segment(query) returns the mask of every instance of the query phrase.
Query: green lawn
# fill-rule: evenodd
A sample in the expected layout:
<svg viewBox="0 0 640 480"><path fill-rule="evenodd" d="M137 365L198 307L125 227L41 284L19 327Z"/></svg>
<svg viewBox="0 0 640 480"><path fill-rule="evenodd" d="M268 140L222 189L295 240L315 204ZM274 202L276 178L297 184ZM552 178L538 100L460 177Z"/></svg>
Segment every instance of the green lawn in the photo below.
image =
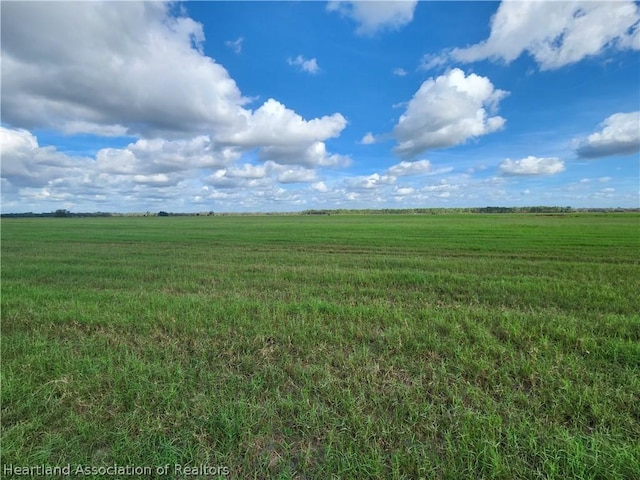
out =
<svg viewBox="0 0 640 480"><path fill-rule="evenodd" d="M211 478L211 468L227 478L388 479L633 479L640 470L640 214L550 215L377 215L2 219L1 468L43 465L91 468L137 465L151 467L153 478ZM167 476L155 469L170 464ZM108 478L98 473L76 478Z"/></svg>

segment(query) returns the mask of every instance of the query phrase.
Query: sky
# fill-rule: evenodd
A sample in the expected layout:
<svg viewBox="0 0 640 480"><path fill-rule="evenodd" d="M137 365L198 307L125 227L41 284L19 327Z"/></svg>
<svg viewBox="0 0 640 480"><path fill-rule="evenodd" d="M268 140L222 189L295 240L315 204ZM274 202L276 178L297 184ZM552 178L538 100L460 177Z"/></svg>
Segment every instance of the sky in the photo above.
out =
<svg viewBox="0 0 640 480"><path fill-rule="evenodd" d="M640 3L626 0L607 1L397 2L131 2L1 2L1 208L3 213L44 212L65 209L75 212L272 212L314 209L357 209L509 206L640 207Z"/></svg>

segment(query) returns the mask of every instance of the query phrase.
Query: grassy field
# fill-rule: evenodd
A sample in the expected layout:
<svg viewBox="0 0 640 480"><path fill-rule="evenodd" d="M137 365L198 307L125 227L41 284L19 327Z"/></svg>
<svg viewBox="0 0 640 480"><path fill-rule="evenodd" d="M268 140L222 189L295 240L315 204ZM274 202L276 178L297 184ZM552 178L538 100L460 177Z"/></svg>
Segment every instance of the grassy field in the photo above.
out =
<svg viewBox="0 0 640 480"><path fill-rule="evenodd" d="M509 215L413 215L2 219L1 469L42 465L95 469L76 478L135 478L98 469L135 466L153 469L150 478L238 478L359 479L634 479L640 470L640 214Z"/></svg>

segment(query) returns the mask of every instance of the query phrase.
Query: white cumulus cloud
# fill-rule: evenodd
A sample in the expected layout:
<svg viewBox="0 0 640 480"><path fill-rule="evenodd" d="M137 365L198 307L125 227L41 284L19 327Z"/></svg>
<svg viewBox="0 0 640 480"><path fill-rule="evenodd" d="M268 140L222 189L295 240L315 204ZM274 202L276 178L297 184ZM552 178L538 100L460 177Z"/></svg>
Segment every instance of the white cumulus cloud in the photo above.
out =
<svg viewBox="0 0 640 480"><path fill-rule="evenodd" d="M603 121L601 130L590 135L584 140L579 143L576 152L579 157L586 158L595 158L619 155L630 155L640 152L640 111L626 113L617 113L610 116Z"/></svg>
<svg viewBox="0 0 640 480"><path fill-rule="evenodd" d="M11 185L21 187L40 187L48 185L71 176L84 178L86 174L92 167L91 159L84 157L71 157L59 151L53 146L40 146L37 138L26 130L0 127L0 144L2 148L2 162L1 177Z"/></svg>
<svg viewBox="0 0 640 480"><path fill-rule="evenodd" d="M559 173L565 170L565 166L563 161L557 157L541 158L533 156L529 156L523 159L517 160L505 159L499 166L499 171L505 175L520 175L524 176L531 175L550 175Z"/></svg>
<svg viewBox="0 0 640 480"><path fill-rule="evenodd" d="M608 48L640 50L640 12L636 3L630 0L619 0L606 2L582 1L503 1L491 21L491 32L487 40L465 48L458 48L451 51L453 59L463 62L472 62L485 59L500 60L508 63L519 57L522 53L527 52L533 57L543 70L555 69L581 60L586 57L596 55Z"/></svg>
<svg viewBox="0 0 640 480"><path fill-rule="evenodd" d="M270 166L268 161L266 164L260 165L255 165L246 163L240 167L231 167L225 170L226 175L230 177L237 178L258 179L266 177L268 175L267 171L267 167Z"/></svg>
<svg viewBox="0 0 640 480"><path fill-rule="evenodd" d="M468 139L481 136L501 129L506 121L500 116L491 116L490 113L496 110L501 99L506 96L507 92L495 88L488 78L472 74L466 75L459 69L454 69L436 78L432 78L424 82L409 102L405 111L394 128L394 133L399 143L394 152L402 156L413 156L430 149L449 147L463 143Z"/></svg>
<svg viewBox="0 0 640 480"><path fill-rule="evenodd" d="M397 178L391 175L381 175L376 173L366 176L359 176L351 178L346 181L347 186L352 189L373 189L382 186L395 184Z"/></svg>
<svg viewBox="0 0 640 480"><path fill-rule="evenodd" d="M358 25L355 33L361 35L372 35L378 32L386 30L397 30L406 25L412 21L417 2L413 0L397 0L395 1L330 1L327 6L327 10L331 12L336 11L342 15L353 19Z"/></svg>
<svg viewBox="0 0 640 480"><path fill-rule="evenodd" d="M203 53L204 32L201 24L180 13L171 2L80 2L76 3L12 2L2 6L2 89L1 104L3 125L30 130L45 128L70 134L88 133L105 136L129 135L147 141L137 145L136 159L145 158L156 165L181 163L180 152L169 153L168 148L181 149L184 145L164 143L160 157L145 154L140 149L152 149L165 139L190 141L207 136L208 142L197 141L195 145L204 149L198 155L205 166L222 152L240 154L256 148L268 160L278 161L277 155L281 153L283 163L309 166L342 164L344 157L327 152L324 142L339 135L347 122L339 113L306 120L273 98L254 110L246 108L250 100L245 98L225 68ZM317 61L302 59L301 67L309 71L317 71ZM111 152L110 158L116 163L121 161L121 153ZM229 46L241 47L241 37ZM186 152L186 157L193 158L196 153Z"/></svg>
<svg viewBox="0 0 640 480"><path fill-rule="evenodd" d="M317 176L315 170L299 167L295 167L293 168L288 168L281 171L276 177L278 182L287 184L288 183L309 183L317 181Z"/></svg>
<svg viewBox="0 0 640 480"><path fill-rule="evenodd" d="M297 145L273 146L264 147L259 150L259 154L262 160L270 160L283 165L299 165L309 167L345 167L351 164L351 159L347 156L327 153L325 142L315 142L307 147L301 147Z"/></svg>
<svg viewBox="0 0 640 480"><path fill-rule="evenodd" d="M394 176L405 176L426 174L432 172L432 167L431 163L427 160L419 160L413 162L403 161L389 168L388 173Z"/></svg>
<svg viewBox="0 0 640 480"><path fill-rule="evenodd" d="M298 57L288 59L287 62L290 65L298 67L302 71L312 74L317 74L320 70L318 63L316 58L307 59L301 55L296 56Z"/></svg>
<svg viewBox="0 0 640 480"><path fill-rule="evenodd" d="M264 146L308 145L329 138L337 137L347 124L346 120L340 113L313 119L308 121L276 100L268 99L263 105L253 112L245 111L242 116L242 121L218 136L218 140L223 143L249 148Z"/></svg>
<svg viewBox="0 0 640 480"><path fill-rule="evenodd" d="M398 196L404 196L413 194L416 190L412 187L395 187L393 193Z"/></svg>
<svg viewBox="0 0 640 480"><path fill-rule="evenodd" d="M18 194L20 208L25 208L33 202L53 202L61 207L69 208L75 205L93 205L123 201L125 205L135 203L175 197L186 177L186 170L201 162L201 157L186 158L179 164L161 166L157 163L141 161L136 155L144 155L145 146L132 144L122 149L103 149L97 152L96 158L71 156L51 146L40 146L36 137L26 130L0 127L0 138L2 145L2 161L3 205L16 205L10 194ZM189 147L172 145L164 151L158 144L150 148L161 157L166 154L171 156L171 147L187 151ZM166 157L158 162L168 161Z"/></svg>
<svg viewBox="0 0 640 480"><path fill-rule="evenodd" d="M227 165L240 158L240 153L237 149L216 147L207 136L199 136L188 140L142 139L130 144L124 148L107 148L99 150L96 157L96 167L103 172L120 174L147 173L165 173L204 168L215 168Z"/></svg>
<svg viewBox="0 0 640 480"><path fill-rule="evenodd" d="M312 184L311 187L314 191L321 193L325 193L329 191L329 189L325 183L321 181Z"/></svg>
<svg viewBox="0 0 640 480"><path fill-rule="evenodd" d="M202 133L233 124L247 100L241 94L236 84L224 67L202 54L201 47L204 37L202 25L188 17L174 16L168 4L156 2L80 2L60 3L38 2L10 2L2 6L2 105L3 121L17 127L32 129L38 127L52 128L75 133L97 133L101 131L153 136L160 132L176 134Z"/></svg>
<svg viewBox="0 0 640 480"><path fill-rule="evenodd" d="M360 142L362 144L366 145L370 144L374 144L376 141L376 139L372 132L368 132L368 133L364 135Z"/></svg>

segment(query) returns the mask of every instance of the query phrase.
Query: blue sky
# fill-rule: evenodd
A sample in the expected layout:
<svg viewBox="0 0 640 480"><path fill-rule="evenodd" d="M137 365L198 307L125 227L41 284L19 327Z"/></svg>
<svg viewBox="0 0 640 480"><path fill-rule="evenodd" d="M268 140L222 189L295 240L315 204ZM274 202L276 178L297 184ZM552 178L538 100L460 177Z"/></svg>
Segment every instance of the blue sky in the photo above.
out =
<svg viewBox="0 0 640 480"><path fill-rule="evenodd" d="M619 0L606 2L188 2L184 3L90 2L2 2L2 212L55 210L129 212L160 211L296 211L315 208L388 208L550 205L581 207L640 207L640 8L637 2Z"/></svg>

